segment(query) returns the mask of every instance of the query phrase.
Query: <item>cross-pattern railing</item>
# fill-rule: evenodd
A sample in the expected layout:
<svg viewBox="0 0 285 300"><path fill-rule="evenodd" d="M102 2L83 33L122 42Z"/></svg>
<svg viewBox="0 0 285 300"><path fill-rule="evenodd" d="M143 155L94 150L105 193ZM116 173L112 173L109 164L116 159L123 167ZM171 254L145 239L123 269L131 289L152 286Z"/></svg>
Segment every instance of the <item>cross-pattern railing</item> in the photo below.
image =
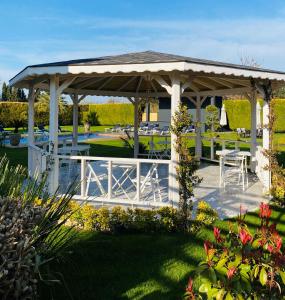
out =
<svg viewBox="0 0 285 300"><path fill-rule="evenodd" d="M29 154L29 175L33 177L38 177L38 176L46 171L46 163L47 165L45 151L37 146L33 145L29 145L28 148Z"/></svg>
<svg viewBox="0 0 285 300"><path fill-rule="evenodd" d="M80 192L74 197L78 199L86 199L101 203L124 204L128 205L159 206L172 205L169 188L170 172L171 162L166 160L150 159L118 158L97 157L83 156L73 156L57 155L60 168L59 181L61 188L66 189L68 185L73 184L76 180L80 185Z"/></svg>

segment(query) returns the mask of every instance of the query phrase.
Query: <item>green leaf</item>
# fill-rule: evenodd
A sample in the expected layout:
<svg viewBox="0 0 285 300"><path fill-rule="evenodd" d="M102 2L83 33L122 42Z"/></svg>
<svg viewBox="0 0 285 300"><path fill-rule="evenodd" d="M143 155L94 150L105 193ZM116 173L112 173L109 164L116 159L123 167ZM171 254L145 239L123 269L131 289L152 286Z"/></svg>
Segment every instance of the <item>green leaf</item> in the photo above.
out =
<svg viewBox="0 0 285 300"><path fill-rule="evenodd" d="M225 300L233 300L233 298L230 292L228 292L226 296Z"/></svg>
<svg viewBox="0 0 285 300"><path fill-rule="evenodd" d="M242 294L237 294L237 297L236 295L237 300L244 300L244 298Z"/></svg>
<svg viewBox="0 0 285 300"><path fill-rule="evenodd" d="M259 267L258 264L255 268L254 273L254 277L257 278L259 271Z"/></svg>
<svg viewBox="0 0 285 300"><path fill-rule="evenodd" d="M217 293L216 300L223 300L225 294L225 290L223 289L222 289Z"/></svg>
<svg viewBox="0 0 285 300"><path fill-rule="evenodd" d="M213 268L210 268L209 271L209 277L212 283L216 283L217 279L215 271Z"/></svg>
<svg viewBox="0 0 285 300"><path fill-rule="evenodd" d="M250 265L244 264L243 263L240 267L241 270L246 273L250 271Z"/></svg>
<svg viewBox="0 0 285 300"><path fill-rule="evenodd" d="M259 278L260 282L263 286L266 284L267 280L267 273L265 269L263 267L260 272Z"/></svg>
<svg viewBox="0 0 285 300"><path fill-rule="evenodd" d="M282 280L283 284L285 284L285 272L281 271L279 271L279 274Z"/></svg>
<svg viewBox="0 0 285 300"><path fill-rule="evenodd" d="M208 293L208 292L210 289L210 284L206 283L203 283L199 288L199 292L202 293Z"/></svg>
<svg viewBox="0 0 285 300"><path fill-rule="evenodd" d="M228 260L228 258L224 258L220 260L217 264L215 268L217 270L221 269L225 264Z"/></svg>

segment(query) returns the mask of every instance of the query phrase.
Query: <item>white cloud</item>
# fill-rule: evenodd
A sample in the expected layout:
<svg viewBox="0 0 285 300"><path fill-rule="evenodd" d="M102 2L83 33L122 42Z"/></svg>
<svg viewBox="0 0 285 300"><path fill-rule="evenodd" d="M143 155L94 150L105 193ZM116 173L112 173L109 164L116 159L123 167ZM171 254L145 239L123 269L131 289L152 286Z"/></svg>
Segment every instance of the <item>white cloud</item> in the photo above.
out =
<svg viewBox="0 0 285 300"><path fill-rule="evenodd" d="M252 57L265 67L285 70L285 57L284 52L285 42L282 37L285 31L285 19L253 19L193 20L166 20L104 19L89 19L75 20L61 18L61 24L67 24L70 28L76 26L82 30L82 38L68 39L47 37L40 39L9 42L0 40L0 53L3 60L0 64L4 67L0 69L0 76L6 80L11 76L11 71L19 70L27 65L55 61L115 54L136 51L153 50L210 59L239 63L240 55L246 55Z"/></svg>

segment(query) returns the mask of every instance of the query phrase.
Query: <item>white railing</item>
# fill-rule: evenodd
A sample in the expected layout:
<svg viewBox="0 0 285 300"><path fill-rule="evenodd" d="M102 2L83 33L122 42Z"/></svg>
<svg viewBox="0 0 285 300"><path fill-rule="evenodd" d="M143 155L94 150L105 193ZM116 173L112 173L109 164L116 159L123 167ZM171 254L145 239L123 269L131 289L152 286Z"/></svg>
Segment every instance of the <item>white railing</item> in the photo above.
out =
<svg viewBox="0 0 285 300"><path fill-rule="evenodd" d="M265 189L265 192L268 192L270 188L271 177L270 179L270 177L271 175L269 170L265 170L268 165L269 164L268 159L264 154L264 149L260 146L257 147L256 156L256 173L258 177L262 183Z"/></svg>
<svg viewBox="0 0 285 300"><path fill-rule="evenodd" d="M46 171L46 156L45 151L37 146L33 145L29 145L28 148L28 163L29 173L32 177L36 178L40 175Z"/></svg>
<svg viewBox="0 0 285 300"><path fill-rule="evenodd" d="M156 207L168 205L173 205L169 196L170 191L169 186L170 177L171 162L167 160L149 159L119 158L102 157L80 156L57 155L54 157L59 159L59 182L62 189L66 189L67 186L77 181L80 186L80 191L74 198L81 200L88 200L101 203L118 204L140 206L147 206Z"/></svg>

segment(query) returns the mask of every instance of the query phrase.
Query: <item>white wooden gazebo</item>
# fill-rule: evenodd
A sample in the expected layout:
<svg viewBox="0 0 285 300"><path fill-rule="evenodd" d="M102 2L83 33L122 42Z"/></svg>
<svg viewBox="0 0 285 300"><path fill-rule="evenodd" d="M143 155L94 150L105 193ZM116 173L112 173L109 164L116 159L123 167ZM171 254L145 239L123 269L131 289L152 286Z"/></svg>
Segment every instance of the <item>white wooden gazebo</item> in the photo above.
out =
<svg viewBox="0 0 285 300"><path fill-rule="evenodd" d="M177 182L175 176L175 165L177 161L177 155L175 151L175 136L171 136L171 161L138 159L138 103L142 97L171 97L171 116L176 111L182 96L187 98L196 105L196 121L199 122L201 117L201 106L206 97L245 94L251 103L251 167L268 190L270 183L270 174L263 169L267 162L262 153L262 149L269 149L269 132L266 126L268 122L269 102L273 91L285 84L285 73L277 71L219 62L148 51L146 52L132 53L88 59L83 59L28 66L9 81L10 85L29 89L29 120L28 124L29 158L29 170L32 175L36 171L49 171L49 186L51 193L57 189L59 182L59 162L62 158L58 153L58 98L62 93L70 95L73 102L73 144L77 144L78 116L78 105L81 99L88 95L103 96L119 96L128 98L135 106L135 117L134 121L135 129L134 135L135 143L133 159L123 159L84 157L71 156L70 159L81 161L81 198L86 197L86 162L94 160L107 161L108 185L106 195L100 201L115 202L115 197L112 190L112 167L119 161L135 163L137 178L136 182L137 188L133 203L139 203L141 199L140 173L142 163L165 164L169 165L168 184L168 198L172 203L178 200ZM49 142L48 153L44 153L40 147L34 145L34 104L35 96L41 89L50 92L50 109ZM263 114L263 147L258 147L256 141L256 103L257 93L264 99ZM201 158L201 133L198 126L196 130L195 147L196 156Z"/></svg>

